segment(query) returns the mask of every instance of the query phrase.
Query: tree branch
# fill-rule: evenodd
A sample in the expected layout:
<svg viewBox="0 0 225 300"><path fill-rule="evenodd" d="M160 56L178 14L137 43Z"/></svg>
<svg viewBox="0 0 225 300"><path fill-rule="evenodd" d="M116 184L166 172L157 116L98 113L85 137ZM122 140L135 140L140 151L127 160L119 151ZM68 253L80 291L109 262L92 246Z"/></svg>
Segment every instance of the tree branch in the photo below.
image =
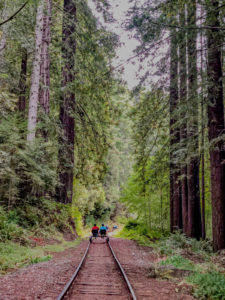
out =
<svg viewBox="0 0 225 300"><path fill-rule="evenodd" d="M18 13L28 4L29 0L27 0L16 12L7 19L0 23L0 27L1 26L15 18Z"/></svg>

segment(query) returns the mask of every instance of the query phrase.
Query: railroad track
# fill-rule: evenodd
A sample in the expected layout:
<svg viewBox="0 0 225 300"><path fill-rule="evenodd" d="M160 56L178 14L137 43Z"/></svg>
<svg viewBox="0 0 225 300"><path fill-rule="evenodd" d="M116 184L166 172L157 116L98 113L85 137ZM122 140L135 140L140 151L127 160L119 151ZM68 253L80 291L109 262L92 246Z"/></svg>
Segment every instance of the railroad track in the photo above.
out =
<svg viewBox="0 0 225 300"><path fill-rule="evenodd" d="M135 294L122 266L116 256L109 242L107 243L103 240L96 239L93 244L89 242L84 254L75 272L57 299L58 300L124 300L130 299L137 300Z"/></svg>

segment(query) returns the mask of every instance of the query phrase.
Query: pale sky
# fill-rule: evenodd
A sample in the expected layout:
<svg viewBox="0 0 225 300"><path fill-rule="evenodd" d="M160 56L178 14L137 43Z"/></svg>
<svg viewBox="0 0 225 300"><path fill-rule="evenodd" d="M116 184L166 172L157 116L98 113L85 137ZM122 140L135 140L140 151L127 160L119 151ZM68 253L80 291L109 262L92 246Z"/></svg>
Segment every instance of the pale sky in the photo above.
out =
<svg viewBox="0 0 225 300"><path fill-rule="evenodd" d="M169 38L169 31L165 30L161 40L165 40L157 46L152 48L150 51L146 51L147 57L142 56L142 61L140 64L140 59L136 58L128 62L126 62L127 59L135 55L134 51L139 44L138 40L134 38L134 32L130 32L126 31L124 23L128 18L127 13L133 4L128 1L130 0L113 0L109 1L111 6L111 10L114 18L116 22L109 24L105 24L101 14L97 13L95 9L95 5L93 4L93 0L88 0L88 3L92 10L95 15L106 28L110 31L116 33L119 37L121 45L116 49L117 57L113 62L113 66L115 67L123 63L124 71L122 75L122 79L127 83L129 89L131 89L138 85L141 76L143 76L148 70L149 74L144 86L148 89L151 89L151 83L163 82L162 86L166 86L165 83L169 81L168 76L169 61L169 57L166 55L168 51L169 43L168 36ZM161 59L165 59L165 65L167 70L158 74L156 72L160 67L160 63ZM197 16L200 16L202 13L200 7L201 6L197 6ZM200 41L198 37L197 47L200 48ZM200 25L205 20L203 19L197 23ZM199 56L198 59L199 62Z"/></svg>
<svg viewBox="0 0 225 300"><path fill-rule="evenodd" d="M139 44L138 40L134 38L134 32L130 32L126 31L123 24L126 20L128 18L126 14L133 4L128 1L130 0L111 0L110 3L113 16L116 22L111 24L106 24L100 14L96 12L95 7L92 0L88 0L88 3L92 10L95 15L108 30L115 33L119 36L120 40L121 46L117 48L116 52L118 57L113 61L113 66L115 67L123 63L124 72L122 76L123 80L127 82L128 88L131 89L138 85L141 76L143 76L146 72L150 72L144 85L145 85L147 89L151 89L151 84L157 83L160 80L165 80L166 76L165 72L165 76L156 74L158 68L157 65L163 57L167 60L165 62L168 66L169 64L168 58L166 56L168 49L169 44L167 40L155 48L150 51L145 51L148 56L146 59L145 54L141 57L141 64L140 62L140 58L135 58L130 61L125 63L127 59L135 55L134 51ZM168 37L169 33L165 30L163 37ZM137 76L138 73L139 79Z"/></svg>
<svg viewBox="0 0 225 300"><path fill-rule="evenodd" d="M110 4L112 8L113 15L116 20L116 22L112 24L104 24L105 27L118 35L120 40L121 46L117 48L116 52L118 57L113 62L113 66L115 67L126 61L130 57L134 55L134 49L140 44L135 38L131 36L131 33L126 31L124 28L123 22L127 19L126 14L130 7L131 7L131 3L129 3L129 0L112 0ZM136 73L138 70L138 59L133 59L133 60L123 65L124 69L124 74L123 72L122 78L127 82L129 90L138 84L138 80L136 77ZM93 0L88 0L88 3L94 13L101 21L103 23L101 16L95 11L95 6L92 1Z"/></svg>

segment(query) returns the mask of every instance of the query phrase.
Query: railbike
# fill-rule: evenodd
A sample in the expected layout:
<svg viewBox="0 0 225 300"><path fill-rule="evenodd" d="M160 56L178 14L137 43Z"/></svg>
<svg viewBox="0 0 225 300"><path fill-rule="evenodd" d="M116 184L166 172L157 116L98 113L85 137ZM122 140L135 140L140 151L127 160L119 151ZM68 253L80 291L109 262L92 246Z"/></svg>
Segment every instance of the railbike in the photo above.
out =
<svg viewBox="0 0 225 300"><path fill-rule="evenodd" d="M92 231L92 235L89 240L90 240L91 243L93 243L93 241L99 239L103 239L107 244L109 241L109 237L108 237L105 229L101 229L98 231L97 229L93 229Z"/></svg>

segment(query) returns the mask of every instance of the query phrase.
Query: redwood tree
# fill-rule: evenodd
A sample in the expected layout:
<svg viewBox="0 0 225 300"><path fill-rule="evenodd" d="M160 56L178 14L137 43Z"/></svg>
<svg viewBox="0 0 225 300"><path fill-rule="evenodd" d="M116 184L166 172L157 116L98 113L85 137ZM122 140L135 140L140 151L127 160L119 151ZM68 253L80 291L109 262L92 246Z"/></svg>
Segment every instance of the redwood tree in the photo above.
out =
<svg viewBox="0 0 225 300"><path fill-rule="evenodd" d="M28 120L28 128L27 141L31 141L35 139L36 130L37 116L38 98L39 94L40 76L41 51L42 40L43 22L43 0L41 0L38 6L37 11L36 19L35 40L35 52L34 56L32 73L31 84L29 101Z"/></svg>
<svg viewBox="0 0 225 300"><path fill-rule="evenodd" d="M224 133L224 113L222 71L221 51L222 39L221 34L218 29L220 25L219 20L219 1L214 0L209 1L207 19L208 26L214 28L207 30L208 48L208 61L207 66L208 88L208 133L210 144L211 183L212 211L213 241L214 249L219 250L225 248L225 149L224 138L221 137Z"/></svg>
<svg viewBox="0 0 225 300"><path fill-rule="evenodd" d="M50 29L51 15L51 0L45 0L45 6L43 18L43 27L42 40L41 55L40 76L40 86L39 97L39 101L45 112L47 115L49 112L49 100L50 78L50 64L49 49L51 37Z"/></svg>
<svg viewBox="0 0 225 300"><path fill-rule="evenodd" d="M23 48L22 50L21 67L19 83L18 90L19 88L19 94L18 109L20 112L25 113L26 105L26 87L27 69L27 59L28 57L26 48Z"/></svg>
<svg viewBox="0 0 225 300"><path fill-rule="evenodd" d="M197 53L196 44L197 34L196 30L189 29L187 34L188 62L188 166L187 170L188 180L188 223L187 234L189 237L193 237L198 239L202 236L201 219L200 198L199 175L199 166L200 162L198 150L198 104L197 81ZM192 0L188 2L187 17L187 22L189 28L196 26L196 0Z"/></svg>
<svg viewBox="0 0 225 300"><path fill-rule="evenodd" d="M177 38L176 31L172 30L171 38L170 55L170 205L171 231L182 228L182 216L180 180L180 171L178 163L176 161L176 149L179 144L180 140L180 134L178 124L178 112L177 114L179 100L178 89L178 55Z"/></svg>
<svg viewBox="0 0 225 300"><path fill-rule="evenodd" d="M180 129L180 141L181 141L180 145L183 150L182 153L183 153L182 157L181 166L181 183L182 205L182 212L183 230L187 235L188 221L188 197L187 174L187 117L187 110L186 112L187 104L187 73L186 50L186 45L187 41L186 36L186 31L181 28L179 36L179 47L180 79L180 107L181 111L180 116L180 120L181 124ZM183 3L181 7L179 13L180 27L185 28L185 6Z"/></svg>
<svg viewBox="0 0 225 300"><path fill-rule="evenodd" d="M59 139L59 153L58 157L59 161L59 166L58 170L59 174L59 185L57 189L57 200L63 203L72 203L73 187L73 179L74 157L74 137L75 133L74 131L75 121L74 117L75 99L74 83L75 77L75 63L76 41L75 37L76 25L76 0L64 0L63 32L62 33L62 87L63 93L60 105L60 122L62 130L62 133Z"/></svg>

